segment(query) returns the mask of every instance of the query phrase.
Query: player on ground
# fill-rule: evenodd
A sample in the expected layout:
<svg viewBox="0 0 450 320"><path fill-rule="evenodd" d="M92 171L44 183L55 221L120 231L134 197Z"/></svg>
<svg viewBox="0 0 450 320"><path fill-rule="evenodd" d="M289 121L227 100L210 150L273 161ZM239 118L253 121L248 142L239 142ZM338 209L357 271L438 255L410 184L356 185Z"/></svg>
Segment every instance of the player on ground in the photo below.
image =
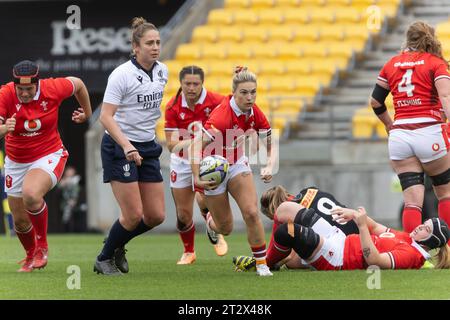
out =
<svg viewBox="0 0 450 320"><path fill-rule="evenodd" d="M170 184L176 208L177 220L177 228L184 246L184 252L177 264L183 265L195 263L196 255L194 246L195 226L193 219L193 203L195 198L202 214L205 219L208 212L202 189L194 188L192 178L192 172L188 157L188 147L192 141L195 130L200 130L213 110L217 107L225 96L207 90L203 87L204 79L204 71L199 67L193 65L182 68L179 74L180 87L175 97L168 102L165 113L165 130L167 146L171 153L170 174ZM222 256L226 254L228 250L227 244L222 235L218 234L217 242L213 245L217 255Z"/></svg>
<svg viewBox="0 0 450 320"><path fill-rule="evenodd" d="M225 157L230 164L229 170L225 180L218 185L214 182L200 180L199 173L199 166L202 150L202 139L196 139L190 150L191 161L195 184L199 187L204 188L208 207L210 211L207 217L207 226L208 234L211 239L217 239L217 233L227 235L231 233L233 225L233 219L228 196L228 192L234 198L240 209L247 228L248 241L257 263L256 270L259 276L271 276L272 274L266 264L266 248L264 231L261 219L258 213L257 198L253 177L247 158L244 153L244 144L247 137L254 137L257 133L260 137L267 137L267 147L269 155L269 164L261 171L261 179L265 182L270 182L272 178L273 153L270 140L271 128L264 114L255 104L257 88L256 81L256 76L245 68L238 67L233 78L232 95L228 96L213 112L207 121L205 127L209 141L204 144L205 151L213 149L219 154Z"/></svg>
<svg viewBox="0 0 450 320"><path fill-rule="evenodd" d="M156 27L142 18L134 18L132 22L132 42L133 56L131 60L117 67L109 77L105 93L99 122L107 129L102 141L102 163L104 172L103 181L110 184L121 211L120 217L112 226L103 248L94 263L94 271L107 275L120 275L129 271L128 263L125 257L125 244L135 237L161 224L165 220L164 191L159 160L162 148L155 140L155 125L161 114L160 108L164 89L168 79L168 71L166 65L158 61L160 50L160 35Z"/></svg>
<svg viewBox="0 0 450 320"><path fill-rule="evenodd" d="M73 112L72 119L75 123L84 123L92 113L89 95L85 85L80 79L76 77L39 79L39 67L35 62L24 60L15 65L13 69L13 81L0 88L0 136L5 137L6 143L5 176L5 190L8 196L8 202L14 218L14 225L16 233L26 252L26 257L21 262L20 272L30 272L37 268L42 268L47 265L48 257L47 229L48 217L48 209L44 197L57 183L61 177L68 157L68 153L63 144L57 129L58 123L58 112L61 102L73 94L81 107Z"/></svg>
<svg viewBox="0 0 450 320"><path fill-rule="evenodd" d="M435 35L433 28L424 22L414 22L407 30L405 46L400 53L389 60L384 66L380 73L374 90L372 94L371 104L376 114L383 123L389 133L389 151L392 167L399 177L403 192L405 204L402 217L404 230L409 233L422 222L422 207L424 196L424 170L430 177L437 197L439 201L438 210L440 218L450 224L450 157L448 153L449 143L443 111L446 117L450 119L450 75L448 71L448 64L442 55L441 45ZM395 110L394 123L391 118L384 103L388 93L392 93Z"/></svg>

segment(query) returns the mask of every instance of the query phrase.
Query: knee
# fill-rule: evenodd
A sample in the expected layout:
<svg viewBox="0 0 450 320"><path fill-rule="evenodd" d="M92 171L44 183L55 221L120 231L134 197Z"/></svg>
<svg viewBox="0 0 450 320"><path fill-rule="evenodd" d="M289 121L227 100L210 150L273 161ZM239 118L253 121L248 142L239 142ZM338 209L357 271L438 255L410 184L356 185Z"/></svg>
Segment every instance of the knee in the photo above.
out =
<svg viewBox="0 0 450 320"><path fill-rule="evenodd" d="M143 219L145 224L149 226L150 227L155 227L163 223L165 219L165 212L163 211L159 211L161 212L153 212L151 216L147 215L144 215Z"/></svg>
<svg viewBox="0 0 450 320"><path fill-rule="evenodd" d="M189 208L177 207L177 218L180 222L184 223L188 223L191 219L192 221L193 214L192 210L188 209Z"/></svg>
<svg viewBox="0 0 450 320"><path fill-rule="evenodd" d="M24 188L22 191L23 203L24 201L25 208L30 210L37 209L36 207L41 205L43 200L41 196L36 191L29 188Z"/></svg>
<svg viewBox="0 0 450 320"><path fill-rule="evenodd" d="M124 226L126 228L130 230L132 230L137 227L141 220L142 220L143 216L142 210L137 209L129 212L122 212L122 216L123 220L121 222Z"/></svg>
<svg viewBox="0 0 450 320"><path fill-rule="evenodd" d="M233 223L228 223L224 225L221 225L218 232L223 235L225 236L230 235L233 229Z"/></svg>
<svg viewBox="0 0 450 320"><path fill-rule="evenodd" d="M257 207L252 207L249 207L243 210L243 217L247 225L253 225L259 223L261 220L258 214L258 210Z"/></svg>

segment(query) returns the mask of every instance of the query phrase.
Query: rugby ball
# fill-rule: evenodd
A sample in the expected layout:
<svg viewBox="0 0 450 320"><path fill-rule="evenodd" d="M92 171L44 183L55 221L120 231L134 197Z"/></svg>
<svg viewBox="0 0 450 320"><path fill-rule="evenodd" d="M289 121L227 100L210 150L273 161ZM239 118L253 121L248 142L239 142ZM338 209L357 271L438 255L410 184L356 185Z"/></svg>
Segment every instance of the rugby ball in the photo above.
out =
<svg viewBox="0 0 450 320"><path fill-rule="evenodd" d="M223 157L218 155L211 155L203 158L200 164L200 170L199 175L201 180L206 181L215 181L218 185L224 180L226 176L228 171L229 165L228 161Z"/></svg>

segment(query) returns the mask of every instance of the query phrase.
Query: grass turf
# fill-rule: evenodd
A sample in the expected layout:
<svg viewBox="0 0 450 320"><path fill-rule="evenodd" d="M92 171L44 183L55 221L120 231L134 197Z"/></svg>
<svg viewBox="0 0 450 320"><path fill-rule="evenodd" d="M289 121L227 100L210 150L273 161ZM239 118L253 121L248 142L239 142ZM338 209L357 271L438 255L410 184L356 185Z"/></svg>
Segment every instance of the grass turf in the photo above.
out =
<svg viewBox="0 0 450 320"><path fill-rule="evenodd" d="M234 255L250 254L245 235L236 233L226 238L229 244L229 253L224 257L216 256L212 247L203 234L197 234L196 241L197 260L194 265L180 266L175 264L182 252L181 243L177 234L150 234L133 239L127 246L128 251L127 256L130 266L130 273L120 277L108 277L95 274L92 269L95 258L101 248L103 237L96 235L50 235L49 240L49 264L44 270L36 270L29 274L20 274L15 271L20 267L15 263L25 256L17 238L0 237L0 245L2 256L0 263L0 299L157 299L161 300L196 299L208 300L213 299L242 300L252 299L267 300L306 299L450 299L450 270L386 270L381 272L380 289L367 289L367 282L371 275L364 271L316 272L295 270L275 272L273 277L259 277L253 272L234 272L231 260ZM81 271L80 289L70 290L67 286L68 278L73 274L66 271L70 265L78 265Z"/></svg>

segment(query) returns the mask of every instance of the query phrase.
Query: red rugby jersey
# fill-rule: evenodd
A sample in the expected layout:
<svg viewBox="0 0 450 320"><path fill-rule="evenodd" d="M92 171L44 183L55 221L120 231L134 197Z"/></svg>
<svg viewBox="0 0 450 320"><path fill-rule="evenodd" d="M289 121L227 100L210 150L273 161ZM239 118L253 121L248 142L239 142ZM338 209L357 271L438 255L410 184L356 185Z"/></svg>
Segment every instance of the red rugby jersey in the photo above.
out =
<svg viewBox="0 0 450 320"><path fill-rule="evenodd" d="M39 80L39 87L34 100L29 103L21 103L17 97L13 81L0 88L0 119L3 123L15 113L16 122L15 131L6 135L6 155L12 160L19 163L29 163L58 150L63 146L58 130L58 110L60 105L63 100L74 94L74 84L69 80L65 78L51 78Z"/></svg>
<svg viewBox="0 0 450 320"><path fill-rule="evenodd" d="M388 83L393 97L395 112L394 120L409 118L430 117L442 122L441 111L442 107L434 84L436 80L443 78L450 78L446 63L441 59L429 53L424 53L412 51L406 51L388 60L382 69L377 79Z"/></svg>

